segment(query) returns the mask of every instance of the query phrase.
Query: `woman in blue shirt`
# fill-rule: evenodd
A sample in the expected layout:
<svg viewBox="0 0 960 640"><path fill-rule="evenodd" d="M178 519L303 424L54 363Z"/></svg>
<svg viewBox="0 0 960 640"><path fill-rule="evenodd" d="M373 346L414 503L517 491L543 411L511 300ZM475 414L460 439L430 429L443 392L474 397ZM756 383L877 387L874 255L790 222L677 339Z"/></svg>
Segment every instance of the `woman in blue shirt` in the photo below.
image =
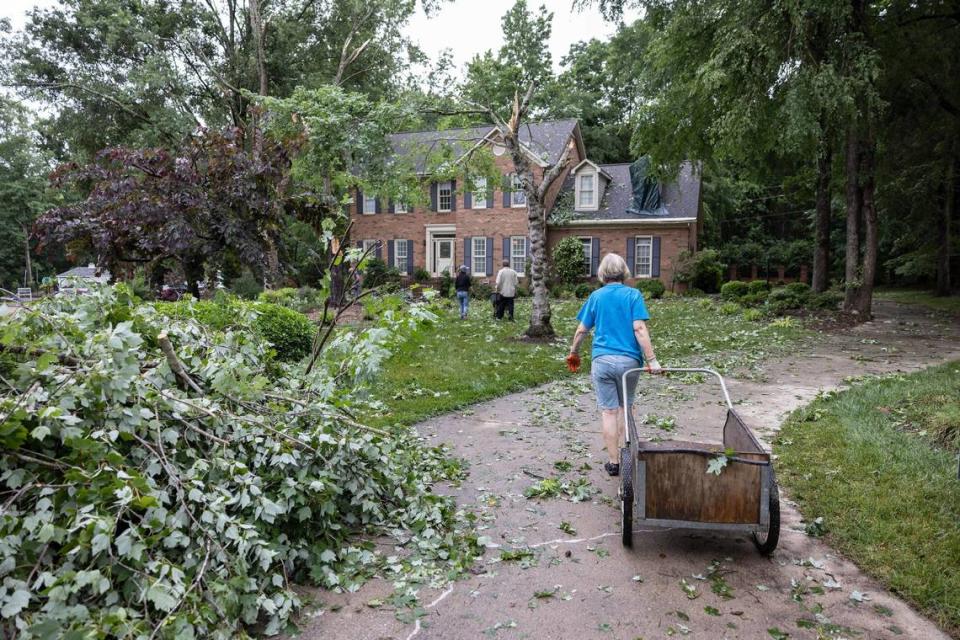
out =
<svg viewBox="0 0 960 640"><path fill-rule="evenodd" d="M625 286L624 281L631 276L625 261L618 254L610 253L605 256L599 265L597 277L605 285L591 294L578 313L579 323L566 361L573 372L580 366L579 349L582 342L591 330L595 330L592 348L591 378L601 413L602 433L609 459L603 467L612 476L619 475L619 450L624 427L623 407L632 407L634 390L629 388L626 403L622 397L621 379L624 371L645 366L649 373L660 373L661 367L657 361L645 322L649 317L642 294L634 288Z"/></svg>

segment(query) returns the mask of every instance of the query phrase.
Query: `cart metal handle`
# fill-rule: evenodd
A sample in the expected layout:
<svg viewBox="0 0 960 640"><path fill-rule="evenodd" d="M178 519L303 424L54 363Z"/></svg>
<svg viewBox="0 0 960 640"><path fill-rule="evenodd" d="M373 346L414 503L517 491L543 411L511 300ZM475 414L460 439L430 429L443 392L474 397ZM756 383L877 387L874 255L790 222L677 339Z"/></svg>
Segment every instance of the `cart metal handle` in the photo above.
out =
<svg viewBox="0 0 960 640"><path fill-rule="evenodd" d="M725 381L721 374L715 370L707 368L677 368L663 367L658 371L663 372L688 373L705 373L714 376L719 382L726 404L730 410L734 409ZM622 396L625 405L624 416L625 425L624 429L625 437L628 444L630 440L629 425L629 412L632 408L626 406L626 399L629 397L627 393L627 376L638 371L642 372L648 370L644 367L626 370L622 376Z"/></svg>

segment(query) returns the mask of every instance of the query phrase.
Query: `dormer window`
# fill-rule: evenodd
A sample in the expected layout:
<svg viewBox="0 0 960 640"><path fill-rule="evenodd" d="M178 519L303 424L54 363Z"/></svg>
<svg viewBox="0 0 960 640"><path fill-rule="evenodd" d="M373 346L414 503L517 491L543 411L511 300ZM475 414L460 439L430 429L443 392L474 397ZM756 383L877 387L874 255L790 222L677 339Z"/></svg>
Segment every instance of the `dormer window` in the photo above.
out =
<svg viewBox="0 0 960 640"><path fill-rule="evenodd" d="M596 208L595 193L596 195L596 174L589 173L578 176L578 208L583 209L592 209Z"/></svg>

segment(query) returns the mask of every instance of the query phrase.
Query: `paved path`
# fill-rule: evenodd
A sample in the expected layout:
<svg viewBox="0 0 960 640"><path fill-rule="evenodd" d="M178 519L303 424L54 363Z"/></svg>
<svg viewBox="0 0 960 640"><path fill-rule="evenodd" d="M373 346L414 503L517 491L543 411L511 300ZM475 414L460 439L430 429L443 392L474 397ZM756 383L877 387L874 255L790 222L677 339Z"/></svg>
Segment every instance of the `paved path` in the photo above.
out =
<svg viewBox="0 0 960 640"><path fill-rule="evenodd" d="M697 638L770 638L775 627L793 639L827 637L938 639L946 635L819 540L804 534L799 514L786 495L782 497L783 525L780 546L772 558L761 557L745 537L683 531L637 532L633 551L621 548L616 481L603 474L595 405L584 375L475 406L471 411L443 416L418 425L421 433L437 441L450 442L471 465L469 479L452 493L462 505L476 509L492 546L479 561L477 574L442 591L422 590L420 595L428 613L415 625L399 623L390 610L367 608L366 602L390 594L390 584L376 579L355 594L320 593L317 598L339 609L323 611L304 622L302 637L313 639L575 639L692 637ZM768 444L787 412L810 401L820 390L838 388L848 376L912 370L960 357L960 323L916 309L880 303L876 321L840 333L820 336L799 352L764 364L760 379L731 379L730 391L745 419ZM675 438L719 442L723 411L713 385L645 384L637 413L676 416ZM583 475L600 491L591 500L577 503L562 499L528 500L522 494L539 476L556 476L555 461L568 459L574 468L562 475L572 481ZM498 562L502 550L528 548L533 553L521 562ZM656 426L642 427L641 437L663 434ZM861 604L850 599L854 590L867 595ZM813 629L798 625L798 620L812 621ZM550 597L535 598L536 592L554 592ZM576 533L559 529L566 521ZM577 472L585 462L592 469Z"/></svg>

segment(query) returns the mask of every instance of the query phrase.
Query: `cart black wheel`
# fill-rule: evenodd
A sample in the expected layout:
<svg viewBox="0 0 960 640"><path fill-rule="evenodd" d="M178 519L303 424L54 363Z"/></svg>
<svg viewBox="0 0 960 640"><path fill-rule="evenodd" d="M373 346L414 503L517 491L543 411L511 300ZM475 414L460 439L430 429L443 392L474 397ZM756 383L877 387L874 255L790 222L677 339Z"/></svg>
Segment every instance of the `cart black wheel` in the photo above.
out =
<svg viewBox="0 0 960 640"><path fill-rule="evenodd" d="M780 521L779 492L777 483L771 469L770 485L769 490L769 524L766 532L753 532L753 541L759 552L765 555L769 555L773 553L778 544L780 531Z"/></svg>
<svg viewBox="0 0 960 640"><path fill-rule="evenodd" d="M633 460L629 447L622 447L620 451L620 493L621 509L622 545L628 548L632 547L633 531L633 510L634 498L633 475Z"/></svg>

